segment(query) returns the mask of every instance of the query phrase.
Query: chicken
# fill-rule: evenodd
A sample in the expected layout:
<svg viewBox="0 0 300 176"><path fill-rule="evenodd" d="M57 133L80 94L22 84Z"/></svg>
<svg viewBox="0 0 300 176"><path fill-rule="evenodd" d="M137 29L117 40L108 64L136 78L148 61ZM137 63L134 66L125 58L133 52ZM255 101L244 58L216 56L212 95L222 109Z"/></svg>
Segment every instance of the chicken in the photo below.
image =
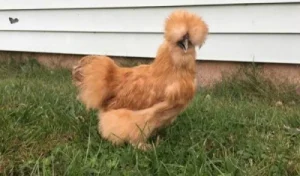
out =
<svg viewBox="0 0 300 176"><path fill-rule="evenodd" d="M138 110L148 108L166 99L172 99L177 102L180 99L191 100L195 92L195 61L196 55L195 46L201 46L205 41L208 31L207 25L197 15L181 10L177 10L170 15L165 24L165 39L159 48L154 62L149 65L142 65L131 68L123 68L116 65L113 60L105 56L86 56L82 58L77 66L73 70L73 76L75 83L79 89L79 99L89 108L98 109L104 111L114 109L127 108L133 110ZM168 97L163 92L169 84L179 84L180 88L177 93Z"/></svg>
<svg viewBox="0 0 300 176"><path fill-rule="evenodd" d="M159 125L153 126L148 135L148 136L157 128L170 125L175 120L177 115L185 109L194 96L196 91L195 71L196 61L196 46L201 47L205 41L208 33L208 26L202 19L195 14L182 10L176 10L166 19L165 24L164 40L158 49L156 56L152 64L146 65L141 65L131 68L120 67L115 64L113 60L106 56L85 56L80 60L78 65L73 68L73 80L79 91L78 98L85 104L88 109L90 108L99 110L100 125L103 136L115 143L122 143L109 138L106 132L116 130L124 125L124 129L133 129L132 125L136 122L143 126L148 120L159 121ZM129 135L130 131L124 132L121 132L127 135L127 142L132 142L133 137ZM136 140L135 145L139 145L142 140Z"/></svg>

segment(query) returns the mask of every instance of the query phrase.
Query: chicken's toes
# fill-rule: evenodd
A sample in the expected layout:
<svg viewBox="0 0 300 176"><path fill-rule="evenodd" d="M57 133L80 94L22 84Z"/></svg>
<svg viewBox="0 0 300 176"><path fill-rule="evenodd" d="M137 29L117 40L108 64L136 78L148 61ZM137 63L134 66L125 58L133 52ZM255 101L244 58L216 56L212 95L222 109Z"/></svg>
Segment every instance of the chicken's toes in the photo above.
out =
<svg viewBox="0 0 300 176"><path fill-rule="evenodd" d="M145 143L139 143L137 144L132 144L134 147L140 150L145 151L151 150L153 148L151 144Z"/></svg>

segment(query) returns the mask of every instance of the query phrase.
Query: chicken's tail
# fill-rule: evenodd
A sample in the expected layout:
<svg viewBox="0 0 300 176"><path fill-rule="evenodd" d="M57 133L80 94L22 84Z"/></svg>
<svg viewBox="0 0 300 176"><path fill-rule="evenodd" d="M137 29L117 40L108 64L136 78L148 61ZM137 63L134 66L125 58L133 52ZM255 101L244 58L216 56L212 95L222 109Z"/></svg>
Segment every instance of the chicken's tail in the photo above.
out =
<svg viewBox="0 0 300 176"><path fill-rule="evenodd" d="M199 47L205 42L208 32L208 27L206 23L197 15L193 13L185 11L186 10L177 10L170 14L170 16L166 19L165 26L165 39L170 42L175 43L183 39L184 36L188 35L191 43L195 46L199 46Z"/></svg>
<svg viewBox="0 0 300 176"><path fill-rule="evenodd" d="M78 65L74 66L72 72L72 78L74 83L78 89L78 99L82 101L85 105L87 109L100 109L102 104L109 95L109 90L108 82L109 80L114 71L116 66L113 61L109 58L105 56L85 56L79 61Z"/></svg>

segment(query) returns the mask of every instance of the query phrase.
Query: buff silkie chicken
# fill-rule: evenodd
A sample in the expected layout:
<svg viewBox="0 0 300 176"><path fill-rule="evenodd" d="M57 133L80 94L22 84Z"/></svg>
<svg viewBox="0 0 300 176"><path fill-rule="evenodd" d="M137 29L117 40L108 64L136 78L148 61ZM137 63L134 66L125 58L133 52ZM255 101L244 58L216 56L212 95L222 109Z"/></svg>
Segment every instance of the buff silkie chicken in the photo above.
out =
<svg viewBox="0 0 300 176"><path fill-rule="evenodd" d="M183 10L176 10L165 20L164 40L157 52L156 57L152 63L148 65L142 65L131 68L118 67L111 58L104 56L88 56L84 57L80 60L78 65L73 68L73 79L75 84L79 90L78 98L85 104L88 109L91 108L99 110L99 130L103 137L116 144L128 142L136 146L146 145L146 140L156 129L170 125L176 119L177 115L185 109L194 96L196 91L196 80L195 76L196 56L196 46L201 47L205 41L208 33L208 28L205 22L197 15ZM146 138L142 139L137 132L140 125L134 126L133 124L145 125L151 119L154 124L150 125L151 130L147 130ZM110 135L120 136L116 138Z"/></svg>

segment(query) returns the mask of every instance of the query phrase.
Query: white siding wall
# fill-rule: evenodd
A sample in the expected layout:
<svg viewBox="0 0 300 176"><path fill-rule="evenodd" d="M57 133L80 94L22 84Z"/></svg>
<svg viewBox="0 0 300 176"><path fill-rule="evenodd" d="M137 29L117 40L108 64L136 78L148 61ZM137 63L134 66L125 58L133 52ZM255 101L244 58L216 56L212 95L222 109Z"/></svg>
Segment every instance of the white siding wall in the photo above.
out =
<svg viewBox="0 0 300 176"><path fill-rule="evenodd" d="M210 27L210 33L207 42L198 53L198 60L210 60L282 63L295 63L300 64L300 0L182 0L157 1L119 0L106 1L92 0L87 1L79 0L70 0L66 1L56 0L8 0L0 0L0 50L13 51L24 51L54 53L87 54L99 54L119 56L144 57L154 57L157 49L163 38L163 26L165 18L175 9L183 8L201 15ZM9 17L20 19L17 23L10 24Z"/></svg>

